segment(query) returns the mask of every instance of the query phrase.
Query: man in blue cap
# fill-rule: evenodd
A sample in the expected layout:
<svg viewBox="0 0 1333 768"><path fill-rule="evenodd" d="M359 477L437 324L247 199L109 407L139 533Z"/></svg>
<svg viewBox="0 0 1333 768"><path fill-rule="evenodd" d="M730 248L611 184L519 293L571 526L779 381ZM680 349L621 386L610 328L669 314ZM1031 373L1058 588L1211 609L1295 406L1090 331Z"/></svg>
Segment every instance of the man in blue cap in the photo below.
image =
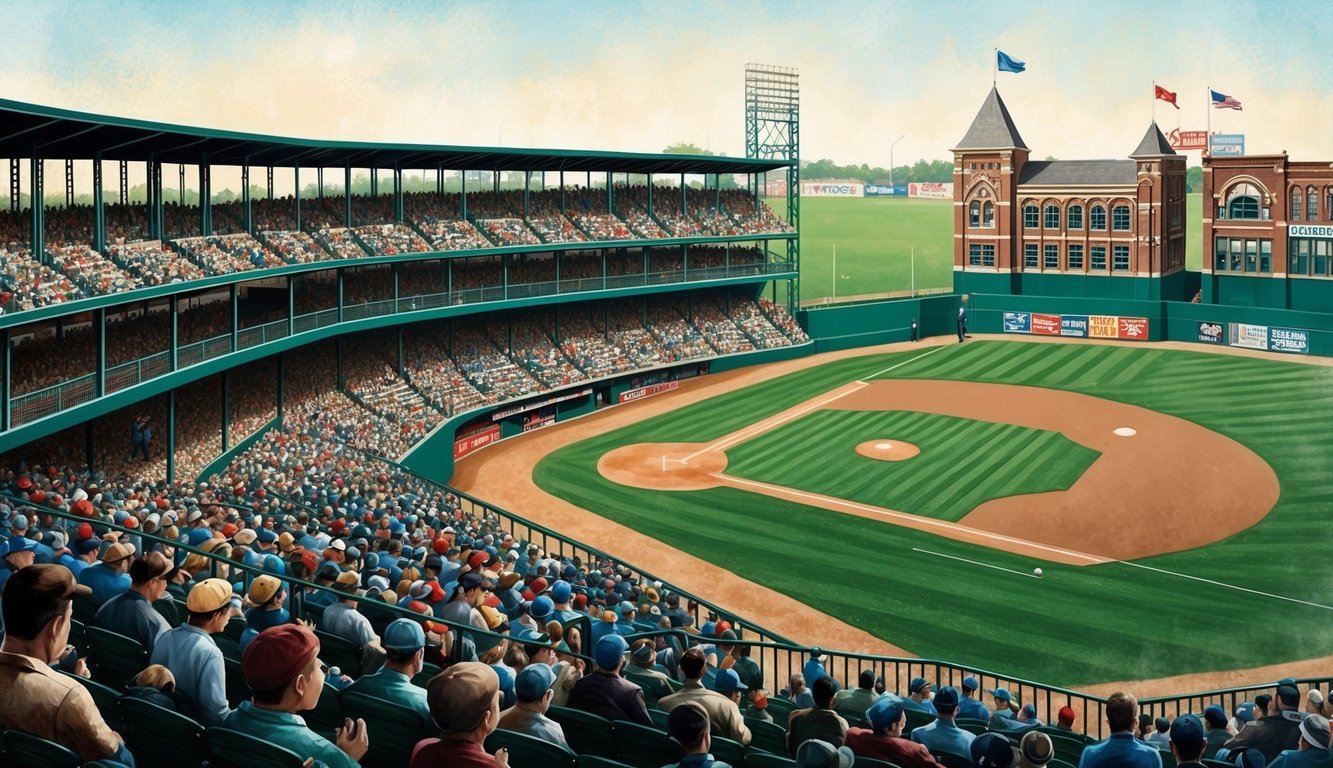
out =
<svg viewBox="0 0 1333 768"><path fill-rule="evenodd" d="M931 695L933 684L924 677L914 677L909 682L908 691L909 697L902 700L905 707L925 712L931 715L936 715L936 710L931 701Z"/></svg>
<svg viewBox="0 0 1333 768"><path fill-rule="evenodd" d="M1136 739L1134 735L1134 729L1138 720L1138 703L1134 696L1121 692L1115 692L1109 697L1105 706L1105 716L1112 735L1106 740L1085 748L1080 759L1079 768L1161 768L1162 760L1159 750Z"/></svg>
<svg viewBox="0 0 1333 768"><path fill-rule="evenodd" d="M980 690L980 685L975 677L967 676L962 682L960 701L956 713L956 717L987 721L990 717L990 711L979 698L973 698L973 694Z"/></svg>
<svg viewBox="0 0 1333 768"><path fill-rule="evenodd" d="M950 753L965 757L970 757L970 747L976 735L958 727L954 721L960 699L959 691L952 686L944 686L935 697L934 702L937 712L937 718L934 722L915 728L911 734L911 740L925 746L932 753Z"/></svg>
<svg viewBox="0 0 1333 768"><path fill-rule="evenodd" d="M555 681L555 673L549 665L542 663L531 663L522 669L517 676L514 684L516 700L515 705L501 713L499 728L520 733L563 746L569 747L560 724L547 717L546 713L554 695L552 687Z"/></svg>
<svg viewBox="0 0 1333 768"><path fill-rule="evenodd" d="M578 680L571 691L568 704L573 708L591 712L611 720L625 720L653 727L653 722L648 713L642 689L619 675L625 662L624 655L628 648L625 639L619 635L611 634L600 638L593 649L593 659L596 664L596 670Z"/></svg>
<svg viewBox="0 0 1333 768"><path fill-rule="evenodd" d="M902 699L883 697L864 712L871 728L852 727L847 730L844 744L856 755L888 761L904 768L935 768L938 764L926 746L908 739L902 735L906 724L905 703Z"/></svg>
<svg viewBox="0 0 1333 768"><path fill-rule="evenodd" d="M753 738L738 707L744 687L735 671L730 669L717 671L714 680L714 690L709 690L702 684L707 667L706 657L700 647L688 649L683 655L679 666L686 680L679 691L663 697L658 702L658 709L669 712L675 707L687 702L693 702L702 706L709 716L712 734L747 744Z"/></svg>
<svg viewBox="0 0 1333 768"><path fill-rule="evenodd" d="M667 732L681 747L684 754L681 760L663 768L731 768L730 764L718 761L710 754L711 738L710 719L702 707L695 702L687 702L672 709L668 716Z"/></svg>
<svg viewBox="0 0 1333 768"><path fill-rule="evenodd" d="M1203 721L1206 727L1205 738L1207 743L1203 757L1210 760L1217 751L1232 735L1227 729L1227 717L1222 706L1214 704L1206 707L1203 713Z"/></svg>
<svg viewBox="0 0 1333 768"><path fill-rule="evenodd" d="M988 691L994 700L995 710L988 721L988 729L995 731L1011 731L1023 728L1023 724L1014 718L1020 706L1014 701L1011 693L1005 687L998 687Z"/></svg>
<svg viewBox="0 0 1333 768"><path fill-rule="evenodd" d="M429 724L430 718L426 688L411 684L412 679L422 671L424 660L425 635L421 626L415 620L400 618L388 623L380 640L385 653L384 666L377 672L361 677L347 687L346 691L362 694L410 708L418 712L422 718L423 724Z"/></svg>
<svg viewBox="0 0 1333 768"><path fill-rule="evenodd" d="M3 566L0 570L0 589L12 574L33 564L35 558L36 542L23 537L15 536L0 544L0 562L3 562Z"/></svg>
<svg viewBox="0 0 1333 768"><path fill-rule="evenodd" d="M1169 726L1168 740L1170 752L1175 756L1178 768L1187 768L1192 767L1201 768L1202 764L1201 759L1207 745L1203 724L1196 716L1189 714L1178 716Z"/></svg>

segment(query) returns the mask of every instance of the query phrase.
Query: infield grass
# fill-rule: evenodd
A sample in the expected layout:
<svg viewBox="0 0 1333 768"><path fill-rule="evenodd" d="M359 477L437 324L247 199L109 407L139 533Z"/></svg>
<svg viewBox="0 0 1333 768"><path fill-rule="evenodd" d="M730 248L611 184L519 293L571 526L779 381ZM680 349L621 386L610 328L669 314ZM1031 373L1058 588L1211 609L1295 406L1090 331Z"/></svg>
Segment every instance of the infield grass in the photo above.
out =
<svg viewBox="0 0 1333 768"><path fill-rule="evenodd" d="M981 503L1000 497L1068 489L1100 454L1051 431L921 412L819 410L727 450L729 475L955 522ZM878 439L901 440L914 444L922 453L908 460L891 462L862 456L854 450L859 443Z"/></svg>
<svg viewBox="0 0 1333 768"><path fill-rule="evenodd" d="M1333 435L1325 415L1333 411L1333 368L1154 348L983 341L952 347L893 370L892 377L991 381L1066 389L1142 406L1196 422L1247 445L1272 465L1282 485L1278 504L1262 522L1211 546L1124 563L1079 567L1054 564L874 521L727 488L685 492L639 490L611 483L595 471L598 457L615 447L642 442L708 442L838 386L919 356L918 350L834 361L689 406L561 449L545 458L534 471L536 483L553 494L787 595L919 654L1042 682L1066 686L1257 666L1333 654L1333 578L1324 567L1333 530ZM919 548L1028 573L1039 564L1046 572L1041 580L923 555ZM1123 536L1169 539L1173 531L1153 526L1150 516L1124 525ZM1208 509L1198 509L1197 526L1210 525ZM1200 470L1214 469L1208 456L1196 456Z"/></svg>

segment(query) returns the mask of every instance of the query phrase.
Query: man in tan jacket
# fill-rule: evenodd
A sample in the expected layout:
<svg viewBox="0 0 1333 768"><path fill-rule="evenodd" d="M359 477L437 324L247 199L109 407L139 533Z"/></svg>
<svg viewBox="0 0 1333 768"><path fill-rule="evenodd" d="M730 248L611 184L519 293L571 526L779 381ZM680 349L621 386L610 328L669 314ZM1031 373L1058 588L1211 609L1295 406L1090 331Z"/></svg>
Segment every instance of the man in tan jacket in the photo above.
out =
<svg viewBox="0 0 1333 768"><path fill-rule="evenodd" d="M737 705L744 687L733 670L720 670L716 676L717 686L722 692L705 689L701 681L707 663L703 651L696 647L688 650L683 654L679 666L686 679L680 691L661 698L658 703L658 708L669 713L674 707L686 702L696 702L708 713L712 734L734 740L744 745L750 744L751 734Z"/></svg>

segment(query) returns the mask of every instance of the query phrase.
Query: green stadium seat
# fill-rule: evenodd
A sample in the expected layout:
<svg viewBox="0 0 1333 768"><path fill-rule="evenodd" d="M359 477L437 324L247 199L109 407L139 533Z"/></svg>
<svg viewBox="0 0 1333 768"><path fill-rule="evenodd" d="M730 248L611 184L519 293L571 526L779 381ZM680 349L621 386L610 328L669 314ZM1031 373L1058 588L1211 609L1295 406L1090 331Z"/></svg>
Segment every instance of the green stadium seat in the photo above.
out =
<svg viewBox="0 0 1333 768"><path fill-rule="evenodd" d="M157 613L163 617L172 628L179 626L183 620L181 605L182 604L173 599L169 599L165 597L154 602L152 606Z"/></svg>
<svg viewBox="0 0 1333 768"><path fill-rule="evenodd" d="M401 768L409 763L412 751L417 742L434 735L437 729L413 708L350 691L342 693L341 702L343 716L354 719L363 718L367 726L370 743L368 752L359 762L367 768Z"/></svg>
<svg viewBox="0 0 1333 768"><path fill-rule="evenodd" d="M146 648L136 640L95 625L86 626L85 635L89 648L88 666L93 679L118 689L123 689L131 679L148 666L148 653Z"/></svg>
<svg viewBox="0 0 1333 768"><path fill-rule="evenodd" d="M486 751L493 754L496 750L503 747L509 751L509 768L576 768L578 758L576 754L562 746L520 733L498 729L489 735L484 744ZM652 767L658 768L660 763ZM400 768L402 764L394 768Z"/></svg>
<svg viewBox="0 0 1333 768"><path fill-rule="evenodd" d="M246 622L244 618L233 616L228 621L221 633L238 644L246 627Z"/></svg>
<svg viewBox="0 0 1333 768"><path fill-rule="evenodd" d="M1177 768L1177 761L1174 755L1167 748L1166 750L1158 749L1162 759L1162 768Z"/></svg>
<svg viewBox="0 0 1333 768"><path fill-rule="evenodd" d="M105 722L112 730L123 733L123 724L117 702L121 696L121 692L102 683L76 675L61 672L80 683L84 688L88 690Z"/></svg>
<svg viewBox="0 0 1333 768"><path fill-rule="evenodd" d="M751 752L746 758L745 768L795 768L796 764L793 759L785 756L760 752Z"/></svg>
<svg viewBox="0 0 1333 768"><path fill-rule="evenodd" d="M189 717L141 699L121 698L117 705L124 718L125 728L121 732L138 764L176 768L196 768L208 759L208 745L203 727Z"/></svg>
<svg viewBox="0 0 1333 768"><path fill-rule="evenodd" d="M239 662L242 656L238 641L225 633L218 633L210 636L223 655L225 659L234 659Z"/></svg>
<svg viewBox="0 0 1333 768"><path fill-rule="evenodd" d="M668 731L668 719L669 713L659 709L653 708L648 708L649 715L657 729L663 732Z"/></svg>
<svg viewBox="0 0 1333 768"><path fill-rule="evenodd" d="M423 688L427 687L429 680L442 671L439 666L428 662L423 662L423 669L415 676L411 680L412 684L416 685Z"/></svg>
<svg viewBox="0 0 1333 768"><path fill-rule="evenodd" d="M320 630L313 631L320 641L320 659L331 667L339 667L342 674L356 680L360 675L362 667L362 652L361 647L345 639Z"/></svg>
<svg viewBox="0 0 1333 768"><path fill-rule="evenodd" d="M87 626L95 624L96 613L100 609L101 603L91 596L77 596L72 601L72 618Z"/></svg>
<svg viewBox="0 0 1333 768"><path fill-rule="evenodd" d="M935 716L927 712L911 709L905 709L906 723L902 733L904 737L910 736L911 731L918 727L928 724L935 721ZM869 727L865 724L856 724L860 727ZM852 719L848 718L849 725ZM864 723L864 718L861 719Z"/></svg>
<svg viewBox="0 0 1333 768"><path fill-rule="evenodd" d="M631 768L633 767L613 759L596 755L579 755L577 762L578 768Z"/></svg>
<svg viewBox="0 0 1333 768"><path fill-rule="evenodd" d="M987 732L988 728L987 721L969 718L955 718L955 724L961 729L977 735Z"/></svg>
<svg viewBox="0 0 1333 768"><path fill-rule="evenodd" d="M612 725L610 721L598 715L571 708L551 705L546 713L548 717L560 724L570 747L579 755L599 755L609 757L614 755L614 742Z"/></svg>
<svg viewBox="0 0 1333 768"><path fill-rule="evenodd" d="M632 722L617 720L612 723L618 759L636 768L655 768L678 761L684 755L680 745L669 737L662 731Z"/></svg>
<svg viewBox="0 0 1333 768"><path fill-rule="evenodd" d="M776 722L783 724L787 722L789 714L797 709L795 702L776 696L768 697L767 705L767 710Z"/></svg>
<svg viewBox="0 0 1333 768"><path fill-rule="evenodd" d="M305 757L259 738L237 731L220 727L207 728L206 735L209 748L208 768L304 768Z"/></svg>
<svg viewBox="0 0 1333 768"><path fill-rule="evenodd" d="M946 768L974 768L973 762L968 758L949 753L937 752L932 752L932 755L938 763Z"/></svg>
<svg viewBox="0 0 1333 768"><path fill-rule="evenodd" d="M224 655L225 685L225 693L230 707L234 709L242 702L250 699L252 694L244 679L241 662L238 658L229 658Z"/></svg>
<svg viewBox="0 0 1333 768"><path fill-rule="evenodd" d="M326 680L320 696L314 709L302 713L303 718L310 729L332 741L335 735L336 729L343 726L345 717L339 689Z"/></svg>
<svg viewBox="0 0 1333 768"><path fill-rule="evenodd" d="M719 761L727 763L733 766L743 765L746 758L747 750L745 746L738 741L714 735L710 737L711 741L710 753Z"/></svg>
<svg viewBox="0 0 1333 768"><path fill-rule="evenodd" d="M80 658L87 658L88 653L85 630L86 630L86 624L76 619L71 619L69 636L66 642L74 647Z"/></svg>
<svg viewBox="0 0 1333 768"><path fill-rule="evenodd" d="M1077 764L1086 744L1081 739L1061 734L1047 733L1053 744L1055 758Z"/></svg>
<svg viewBox="0 0 1333 768"><path fill-rule="evenodd" d="M23 731L11 730L5 731L6 764L26 768L79 768L83 762L77 753L60 744Z"/></svg>
<svg viewBox="0 0 1333 768"><path fill-rule="evenodd" d="M1047 768L1076 768L1079 763L1064 760L1059 758L1054 758L1048 763ZM1234 768L1232 765L1223 763L1226 768Z"/></svg>
<svg viewBox="0 0 1333 768"><path fill-rule="evenodd" d="M752 733L752 739L750 745L751 750L760 750L775 754L786 754L786 730L773 722L747 717L743 720Z"/></svg>
<svg viewBox="0 0 1333 768"><path fill-rule="evenodd" d="M1201 759L1201 763L1208 768L1234 768L1233 764L1225 761L1213 759Z"/></svg>

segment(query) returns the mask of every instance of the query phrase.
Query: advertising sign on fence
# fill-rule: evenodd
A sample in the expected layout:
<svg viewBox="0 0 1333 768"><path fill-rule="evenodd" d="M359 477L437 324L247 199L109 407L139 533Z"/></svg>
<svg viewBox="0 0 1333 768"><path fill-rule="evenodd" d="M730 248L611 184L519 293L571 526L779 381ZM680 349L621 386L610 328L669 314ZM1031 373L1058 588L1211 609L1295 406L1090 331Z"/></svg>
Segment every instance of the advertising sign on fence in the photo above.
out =
<svg viewBox="0 0 1333 768"><path fill-rule="evenodd" d="M1033 313L1030 317L1030 333L1038 335L1060 335L1061 331L1061 316L1059 315Z"/></svg>
<svg viewBox="0 0 1333 768"><path fill-rule="evenodd" d="M660 393L677 389L679 386L679 381L668 381L628 390L620 394L617 402L624 403L652 396Z"/></svg>
<svg viewBox="0 0 1333 768"><path fill-rule="evenodd" d="M1262 350L1268 350L1268 327L1264 326L1235 323L1229 323L1229 343L1233 346Z"/></svg>
<svg viewBox="0 0 1333 768"><path fill-rule="evenodd" d="M1219 344L1224 343L1224 329L1221 323L1205 322L1198 323L1198 341L1206 343Z"/></svg>
<svg viewBox="0 0 1333 768"><path fill-rule="evenodd" d="M542 400L525 403L492 413L492 420L497 422L511 416L580 397L592 394L591 387L547 398Z"/></svg>
<svg viewBox="0 0 1333 768"><path fill-rule="evenodd" d="M864 183L857 181L811 181L801 183L801 195L819 197L864 197Z"/></svg>
<svg viewBox="0 0 1333 768"><path fill-rule="evenodd" d="M1119 329L1118 318L1113 316L1089 316L1089 336L1093 338L1105 338L1114 339L1119 338Z"/></svg>
<svg viewBox="0 0 1333 768"><path fill-rule="evenodd" d="M907 197L952 200L954 193L952 182L943 183L935 182L912 182L907 185Z"/></svg>
<svg viewBox="0 0 1333 768"><path fill-rule="evenodd" d="M1269 328L1268 344L1270 351L1277 352L1304 354L1309 354L1309 331L1299 329L1277 328Z"/></svg>
<svg viewBox="0 0 1333 768"><path fill-rule="evenodd" d="M454 460L460 459L483 447L499 440L501 432L498 424L489 424L466 432L456 437L454 448Z"/></svg>
<svg viewBox="0 0 1333 768"><path fill-rule="evenodd" d="M1003 331L1006 333L1030 333L1030 314L1025 312L1009 312L1007 311L1003 313Z"/></svg>
<svg viewBox="0 0 1333 768"><path fill-rule="evenodd" d="M1148 337L1148 319L1137 317L1119 317L1117 329L1118 331L1118 338L1129 340L1146 340Z"/></svg>
<svg viewBox="0 0 1333 768"><path fill-rule="evenodd" d="M1088 317L1077 315L1062 315L1060 325L1060 335L1068 337L1078 337L1083 338L1088 336Z"/></svg>
<svg viewBox="0 0 1333 768"><path fill-rule="evenodd" d="M556 422L556 416L554 407L549 406L540 410L530 412L524 417L522 429L524 433L549 426Z"/></svg>
<svg viewBox="0 0 1333 768"><path fill-rule="evenodd" d="M893 196L897 194L905 194L905 192L896 192L897 188L902 187L902 185L872 184L866 184L864 188L864 196L870 197Z"/></svg>

